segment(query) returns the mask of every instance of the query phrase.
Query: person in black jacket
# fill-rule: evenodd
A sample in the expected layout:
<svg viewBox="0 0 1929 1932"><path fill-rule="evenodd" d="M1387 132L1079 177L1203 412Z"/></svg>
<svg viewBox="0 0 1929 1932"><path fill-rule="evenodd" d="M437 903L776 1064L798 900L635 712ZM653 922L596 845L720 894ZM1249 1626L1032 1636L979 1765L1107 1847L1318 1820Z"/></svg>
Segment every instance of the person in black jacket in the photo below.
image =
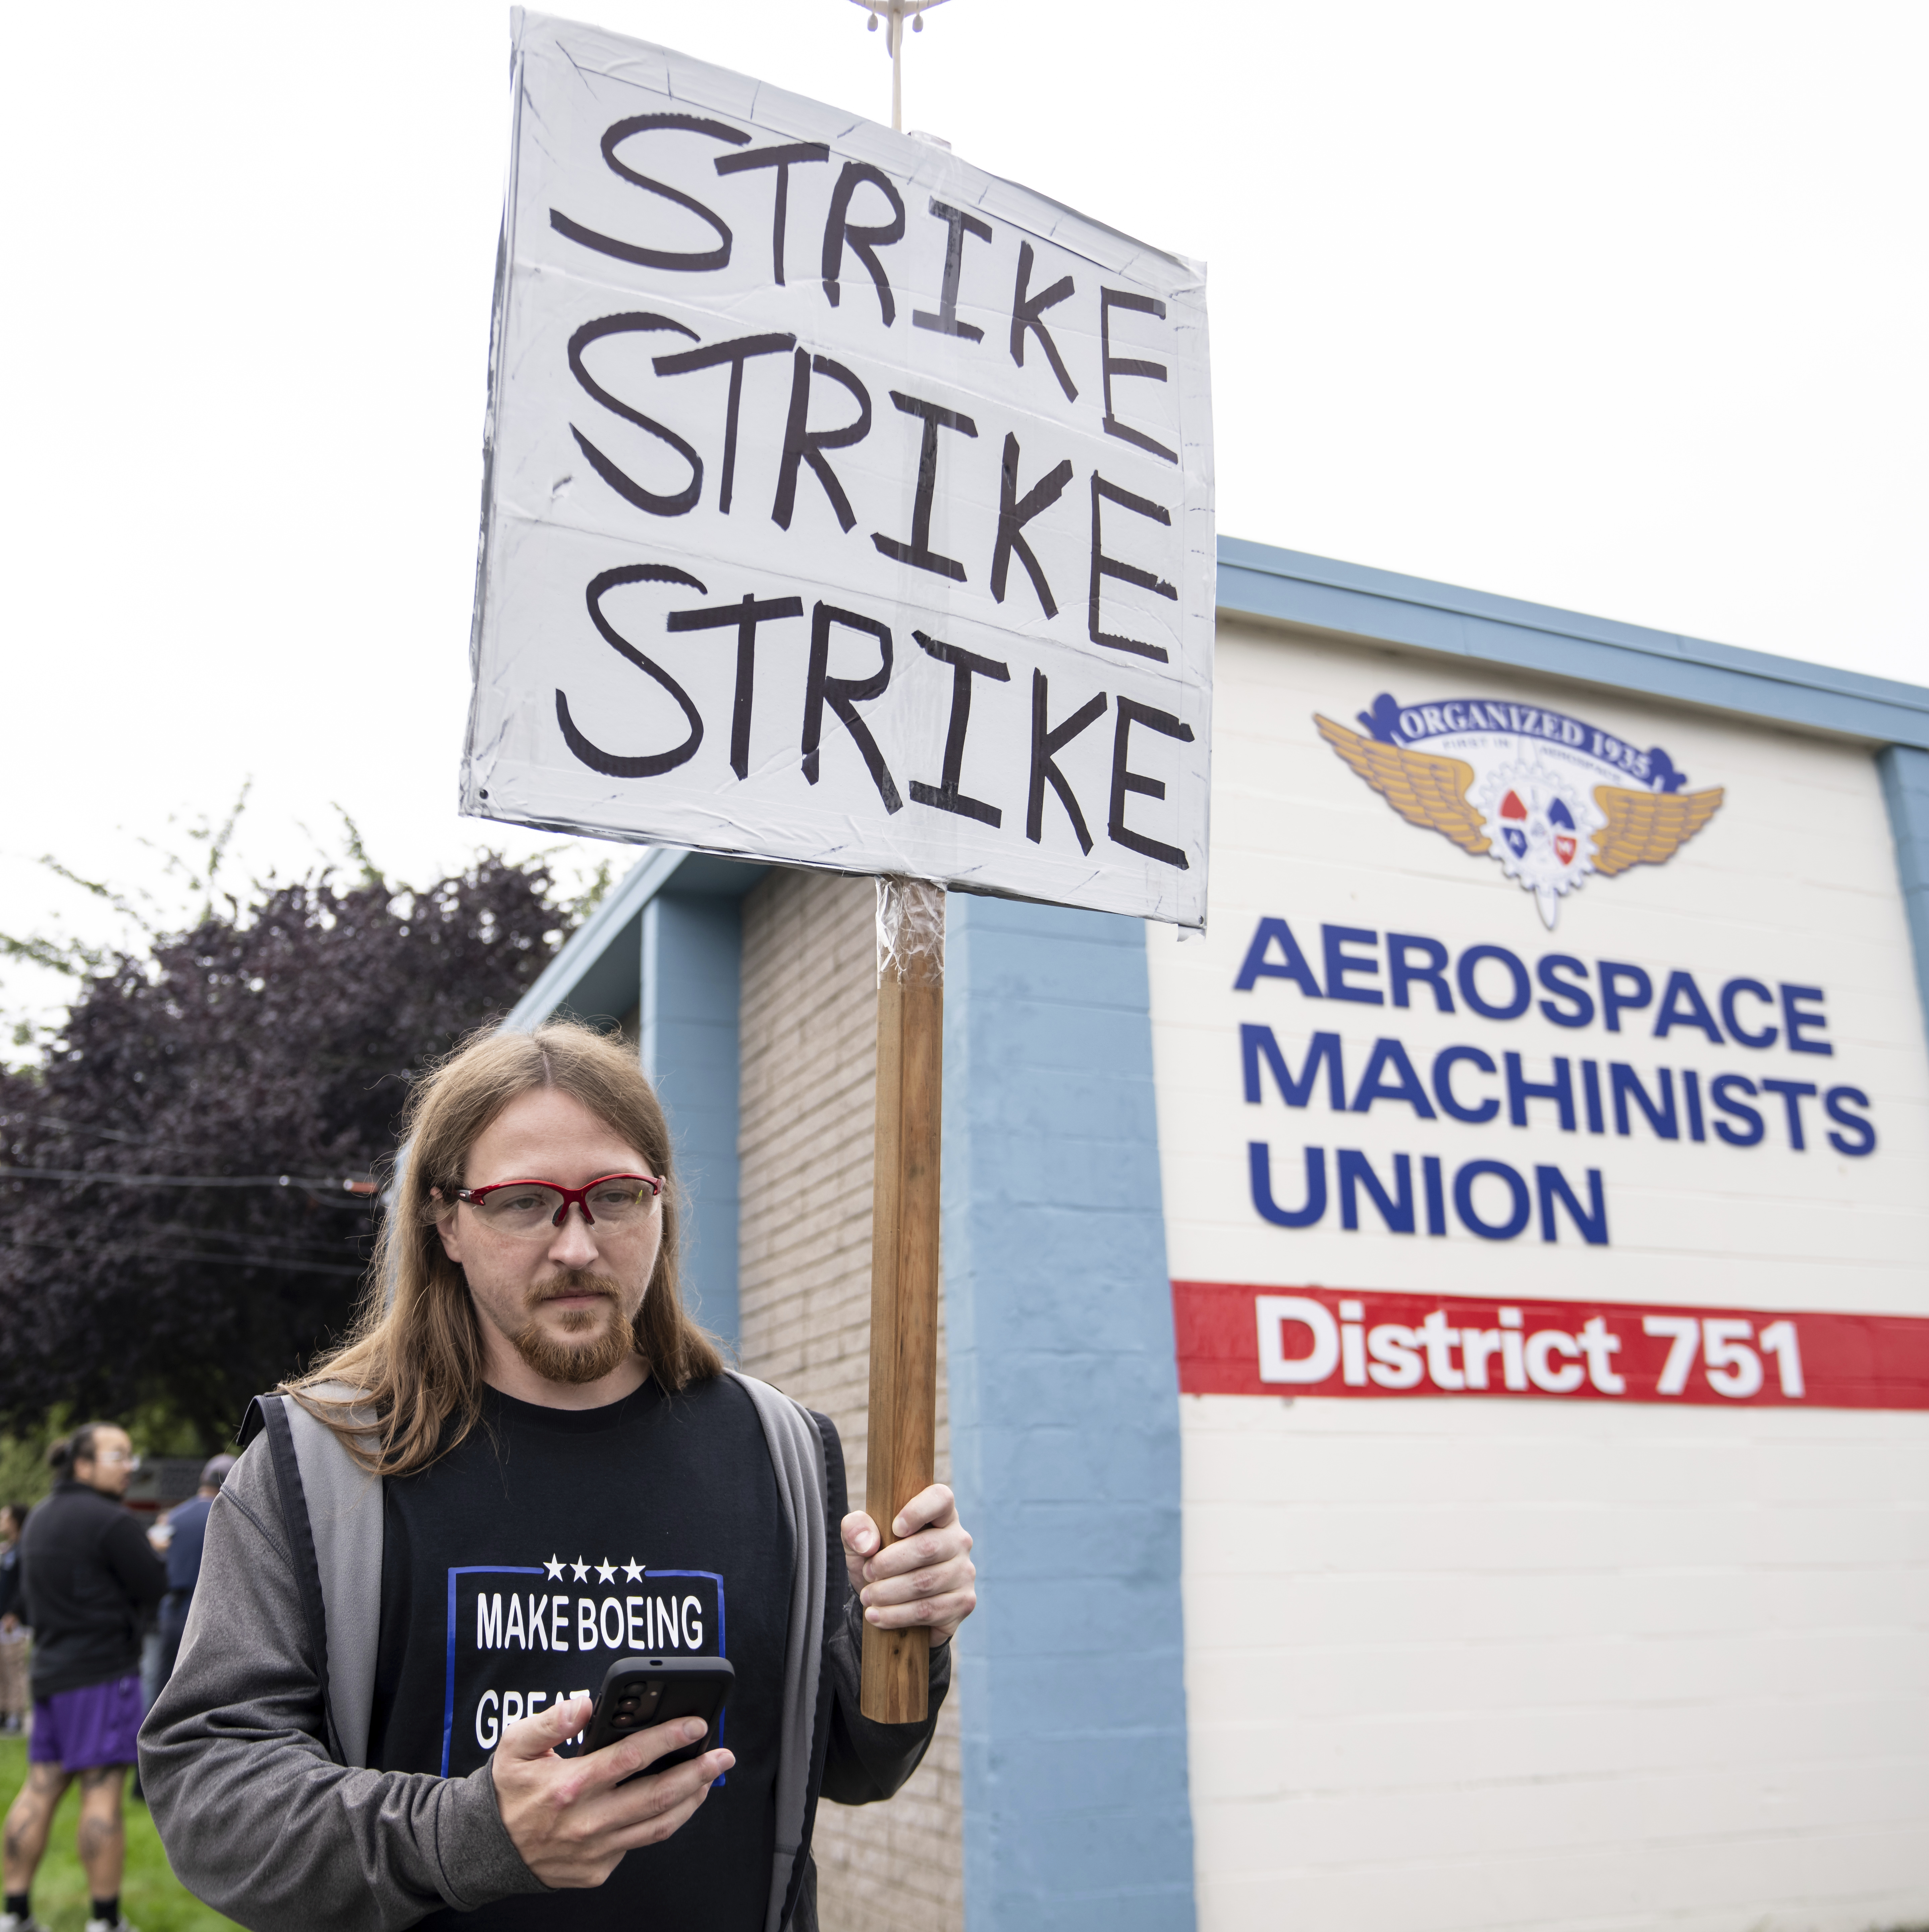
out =
<svg viewBox="0 0 1929 1932"><path fill-rule="evenodd" d="M4 1900L0 1932L29 1932L29 1892L58 1800L76 1775L82 1788L76 1846L91 1889L90 1932L123 1926L118 1904L124 1853L122 1805L124 1771L135 1761L142 1708L138 1667L140 1621L164 1594L166 1574L135 1517L120 1504L137 1462L126 1432L108 1423L90 1423L54 1444L48 1458L58 1479L51 1496L31 1516L21 1544L20 1579L26 1619L36 1636L31 1672L34 1710L28 1778L8 1812L4 1832Z"/></svg>

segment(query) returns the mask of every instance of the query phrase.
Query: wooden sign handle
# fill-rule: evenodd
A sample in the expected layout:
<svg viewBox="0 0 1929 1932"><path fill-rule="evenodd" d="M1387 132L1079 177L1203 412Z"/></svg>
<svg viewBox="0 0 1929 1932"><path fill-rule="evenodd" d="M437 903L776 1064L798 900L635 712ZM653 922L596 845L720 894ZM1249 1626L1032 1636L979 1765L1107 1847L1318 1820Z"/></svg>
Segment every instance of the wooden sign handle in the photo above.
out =
<svg viewBox="0 0 1929 1932"><path fill-rule="evenodd" d="M888 1546L896 1512L934 1480L936 1349L938 1293L944 896L943 888L914 879L879 880L879 968L870 1383L866 1506ZM922 1722L928 1710L929 1631L923 1628L884 1632L867 1624L863 1627L860 1710L874 1722Z"/></svg>

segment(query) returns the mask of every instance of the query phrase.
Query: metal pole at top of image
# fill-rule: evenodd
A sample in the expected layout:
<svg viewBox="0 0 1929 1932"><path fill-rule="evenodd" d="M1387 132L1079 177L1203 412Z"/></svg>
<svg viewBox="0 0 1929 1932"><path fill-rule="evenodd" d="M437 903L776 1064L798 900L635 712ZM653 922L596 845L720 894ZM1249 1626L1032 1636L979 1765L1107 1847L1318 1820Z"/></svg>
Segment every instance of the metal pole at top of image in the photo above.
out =
<svg viewBox="0 0 1929 1932"><path fill-rule="evenodd" d="M892 61L892 127L895 131L902 132L902 62L904 24L908 18L914 32L922 32L922 14L932 7L946 3L946 0L852 0L871 15L867 31L876 32L880 19L886 23L888 52Z"/></svg>

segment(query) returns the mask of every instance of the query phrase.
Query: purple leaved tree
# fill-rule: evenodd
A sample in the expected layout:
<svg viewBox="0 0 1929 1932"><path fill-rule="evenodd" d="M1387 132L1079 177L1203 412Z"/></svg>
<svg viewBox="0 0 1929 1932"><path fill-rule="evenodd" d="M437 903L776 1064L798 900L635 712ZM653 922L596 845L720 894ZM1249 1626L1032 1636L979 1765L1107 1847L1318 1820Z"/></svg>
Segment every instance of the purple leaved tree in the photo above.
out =
<svg viewBox="0 0 1929 1932"><path fill-rule="evenodd" d="M32 1428L54 1407L112 1415L157 1402L213 1444L232 1432L250 1396L295 1372L347 1324L373 1242L379 1195L410 1081L476 1027L505 1015L546 965L575 914L559 904L549 871L491 856L424 891L402 892L370 870L351 888L322 877L262 889L146 949L105 961L87 978L42 1064L0 1077L0 1429Z"/></svg>

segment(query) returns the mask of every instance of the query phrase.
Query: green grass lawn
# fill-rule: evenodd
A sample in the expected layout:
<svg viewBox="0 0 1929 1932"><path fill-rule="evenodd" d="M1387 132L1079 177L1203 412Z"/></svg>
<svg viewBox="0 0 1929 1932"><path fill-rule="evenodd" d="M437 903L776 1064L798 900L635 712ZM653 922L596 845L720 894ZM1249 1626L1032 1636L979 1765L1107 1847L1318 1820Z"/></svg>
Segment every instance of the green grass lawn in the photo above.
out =
<svg viewBox="0 0 1929 1932"><path fill-rule="evenodd" d="M124 1804L127 1856L122 1898L123 1916L142 1932L216 1932L233 1924L194 1898L175 1879L146 1806L130 1798ZM77 1783L64 1796L32 1893L34 1916L52 1932L81 1932L88 1915L88 1890L74 1847L79 1797ZM22 1738L0 1738L0 1807L10 1806L26 1774L26 1744Z"/></svg>

